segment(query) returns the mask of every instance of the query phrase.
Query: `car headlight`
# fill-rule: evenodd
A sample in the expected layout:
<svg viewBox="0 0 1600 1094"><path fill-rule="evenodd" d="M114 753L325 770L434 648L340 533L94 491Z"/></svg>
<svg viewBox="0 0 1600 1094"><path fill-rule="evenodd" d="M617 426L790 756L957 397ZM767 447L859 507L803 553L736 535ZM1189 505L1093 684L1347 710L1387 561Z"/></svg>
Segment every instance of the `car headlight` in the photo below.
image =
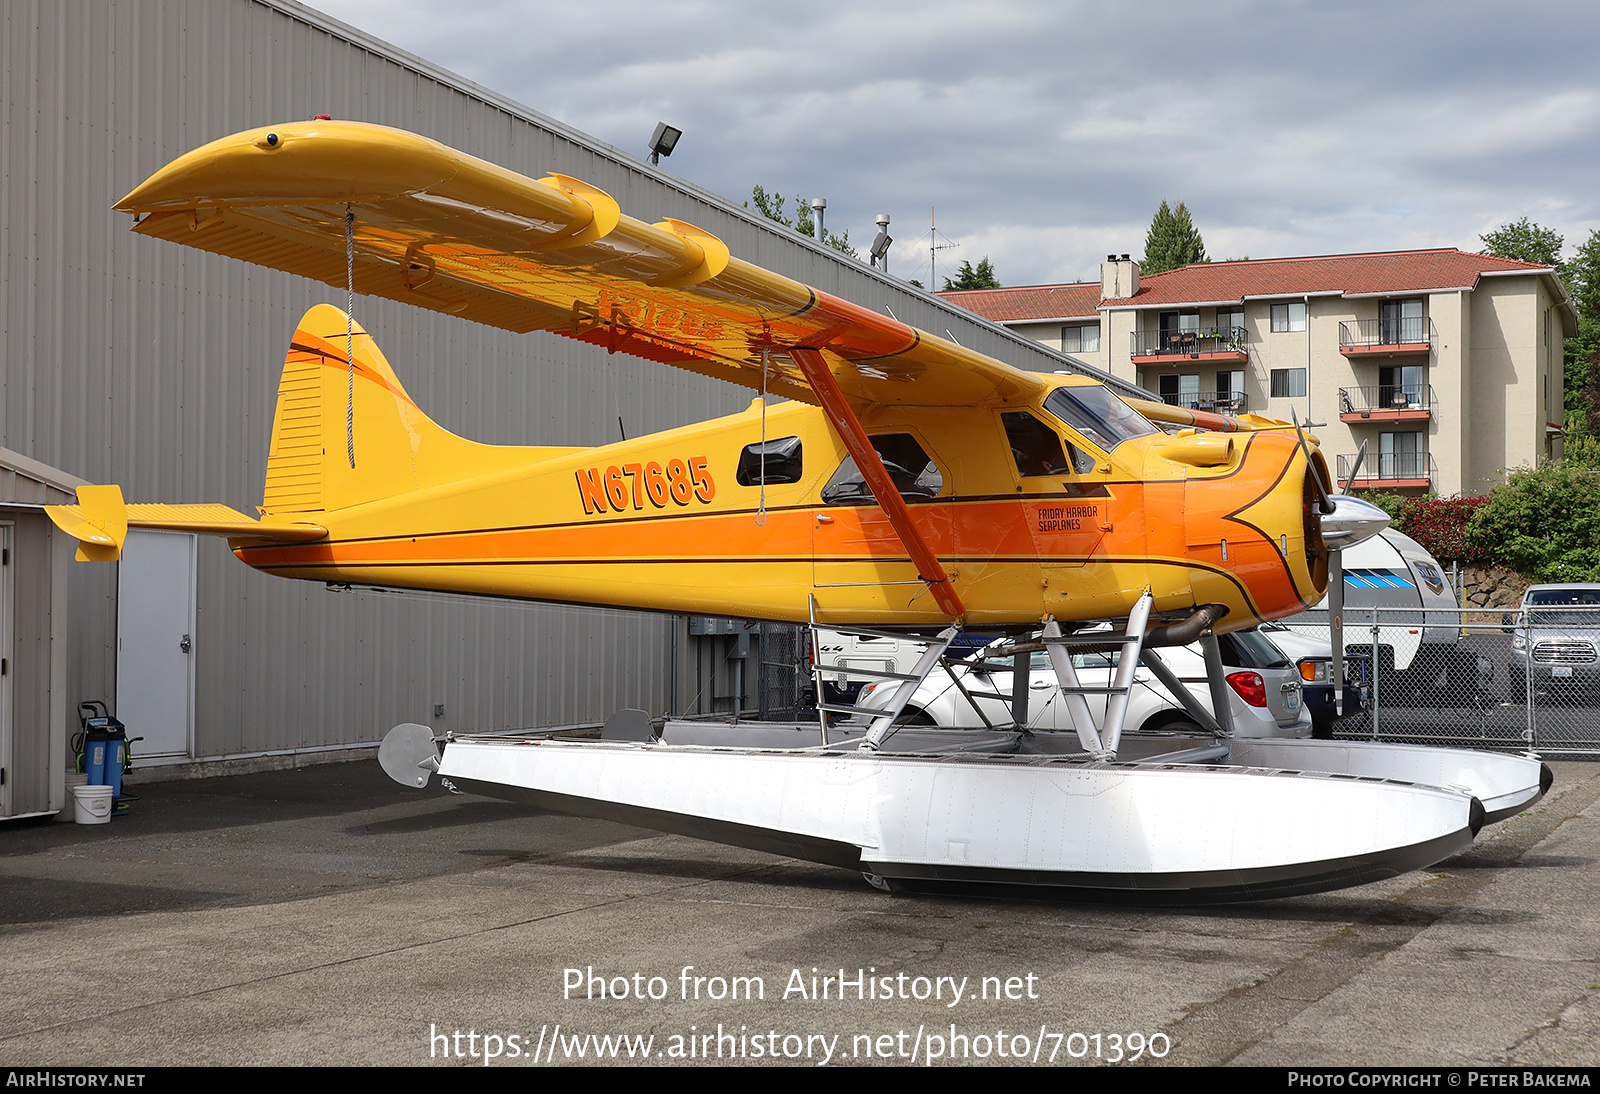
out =
<svg viewBox="0 0 1600 1094"><path fill-rule="evenodd" d="M1512 645L1514 649L1520 650L1525 649L1527 645L1527 641L1525 636L1519 634L1513 636Z"/></svg>
<svg viewBox="0 0 1600 1094"><path fill-rule="evenodd" d="M1330 683L1332 670L1330 661L1317 659L1306 659L1299 662L1299 674L1304 682L1318 684Z"/></svg>

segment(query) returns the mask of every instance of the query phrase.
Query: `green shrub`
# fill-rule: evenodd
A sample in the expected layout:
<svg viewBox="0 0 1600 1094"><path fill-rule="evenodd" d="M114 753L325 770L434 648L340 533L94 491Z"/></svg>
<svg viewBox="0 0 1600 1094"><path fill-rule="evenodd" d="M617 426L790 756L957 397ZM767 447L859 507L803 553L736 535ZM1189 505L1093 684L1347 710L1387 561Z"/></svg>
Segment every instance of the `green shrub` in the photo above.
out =
<svg viewBox="0 0 1600 1094"><path fill-rule="evenodd" d="M1470 547L1539 581L1600 581L1600 471L1561 461L1536 469L1511 472L1506 483L1492 491L1476 508L1467 524L1465 539Z"/></svg>

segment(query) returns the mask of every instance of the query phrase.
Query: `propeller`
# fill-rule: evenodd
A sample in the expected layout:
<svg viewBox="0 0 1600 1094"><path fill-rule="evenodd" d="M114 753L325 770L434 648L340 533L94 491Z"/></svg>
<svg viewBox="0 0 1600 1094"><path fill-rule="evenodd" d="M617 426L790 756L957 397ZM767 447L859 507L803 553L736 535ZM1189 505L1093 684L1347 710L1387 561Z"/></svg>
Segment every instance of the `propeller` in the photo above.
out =
<svg viewBox="0 0 1600 1094"><path fill-rule="evenodd" d="M1342 551L1381 533L1389 524L1388 515L1380 508L1348 493L1364 459L1367 444L1364 439L1338 497L1329 494L1312 459L1310 450L1296 413L1291 406L1291 419L1308 466L1308 475L1316 492L1322 535L1329 554L1328 575L1328 606L1332 657L1331 674L1335 691L1335 715L1343 717L1344 647L1342 616L1344 604L1344 583ZM1374 671L1376 671L1376 652L1374 648Z"/></svg>

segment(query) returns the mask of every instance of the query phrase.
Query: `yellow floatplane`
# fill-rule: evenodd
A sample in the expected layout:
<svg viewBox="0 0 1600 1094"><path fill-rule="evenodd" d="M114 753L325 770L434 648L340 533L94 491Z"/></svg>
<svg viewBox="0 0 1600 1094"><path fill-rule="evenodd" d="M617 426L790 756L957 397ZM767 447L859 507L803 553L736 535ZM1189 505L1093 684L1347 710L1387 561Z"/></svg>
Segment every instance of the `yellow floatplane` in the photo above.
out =
<svg viewBox="0 0 1600 1094"><path fill-rule="evenodd" d="M171 162L118 203L140 233L517 332L549 332L743 385L763 394L745 413L594 448L483 445L449 434L414 403L369 334L337 307L313 306L292 336L280 387L262 504L255 517L218 505L125 504L117 486L80 488L78 504L50 511L88 560L116 559L129 526L225 535L240 561L282 577L923 634L929 651L900 687L907 699L960 627L1040 636L1069 694L1076 734L1048 749L1020 730L1003 753L895 751L894 708L852 742L781 748L743 746L736 730L714 748L659 739L590 742L459 737L439 743L418 726L390 735L391 770L418 786L435 770L462 788L856 867L886 884L946 880L1026 884L1142 899L1233 899L1326 889L1423 866L1468 844L1485 817L1479 798L1525 803L1542 792L1539 764L1432 758L1329 742L1252 742L1251 767L1230 766L1225 696L1193 714L1220 738L1156 762L1122 763L1117 695L1098 726L1088 715L1069 655L1087 625L1113 621L1130 685L1132 665L1157 646L1191 642L1305 609L1326 592L1331 551L1382 529L1382 512L1332 490L1316 444L1286 423L1124 399L1088 377L1029 373L735 258L718 238L681 220L635 221L600 189L561 174L533 180L413 134L361 123L321 121L262 127L216 141Z"/></svg>

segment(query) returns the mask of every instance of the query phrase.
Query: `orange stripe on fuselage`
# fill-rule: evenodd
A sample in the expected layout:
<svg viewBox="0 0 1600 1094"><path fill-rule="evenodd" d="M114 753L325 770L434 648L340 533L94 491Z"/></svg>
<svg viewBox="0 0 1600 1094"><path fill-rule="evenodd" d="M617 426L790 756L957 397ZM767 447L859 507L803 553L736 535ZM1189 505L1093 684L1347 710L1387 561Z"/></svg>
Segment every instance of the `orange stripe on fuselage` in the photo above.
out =
<svg viewBox="0 0 1600 1094"><path fill-rule="evenodd" d="M768 512L766 524L757 525L752 511L625 519L539 527L441 532L405 537L240 548L239 557L255 566L441 564L559 560L604 562L616 559L744 559L809 557L815 552L836 559L906 559L907 552L878 507L823 507ZM981 557L1075 562L1090 556L1148 556L1144 522L1111 513L1111 532L1086 527L1083 535L1037 536L1028 525L1038 503L1004 501L923 504L913 508L925 535L941 557L971 557L981 544ZM1175 542L1156 555L1182 560L1185 554ZM816 529L817 516L831 517L831 525ZM1248 553L1249 542L1240 534L1237 550Z"/></svg>

